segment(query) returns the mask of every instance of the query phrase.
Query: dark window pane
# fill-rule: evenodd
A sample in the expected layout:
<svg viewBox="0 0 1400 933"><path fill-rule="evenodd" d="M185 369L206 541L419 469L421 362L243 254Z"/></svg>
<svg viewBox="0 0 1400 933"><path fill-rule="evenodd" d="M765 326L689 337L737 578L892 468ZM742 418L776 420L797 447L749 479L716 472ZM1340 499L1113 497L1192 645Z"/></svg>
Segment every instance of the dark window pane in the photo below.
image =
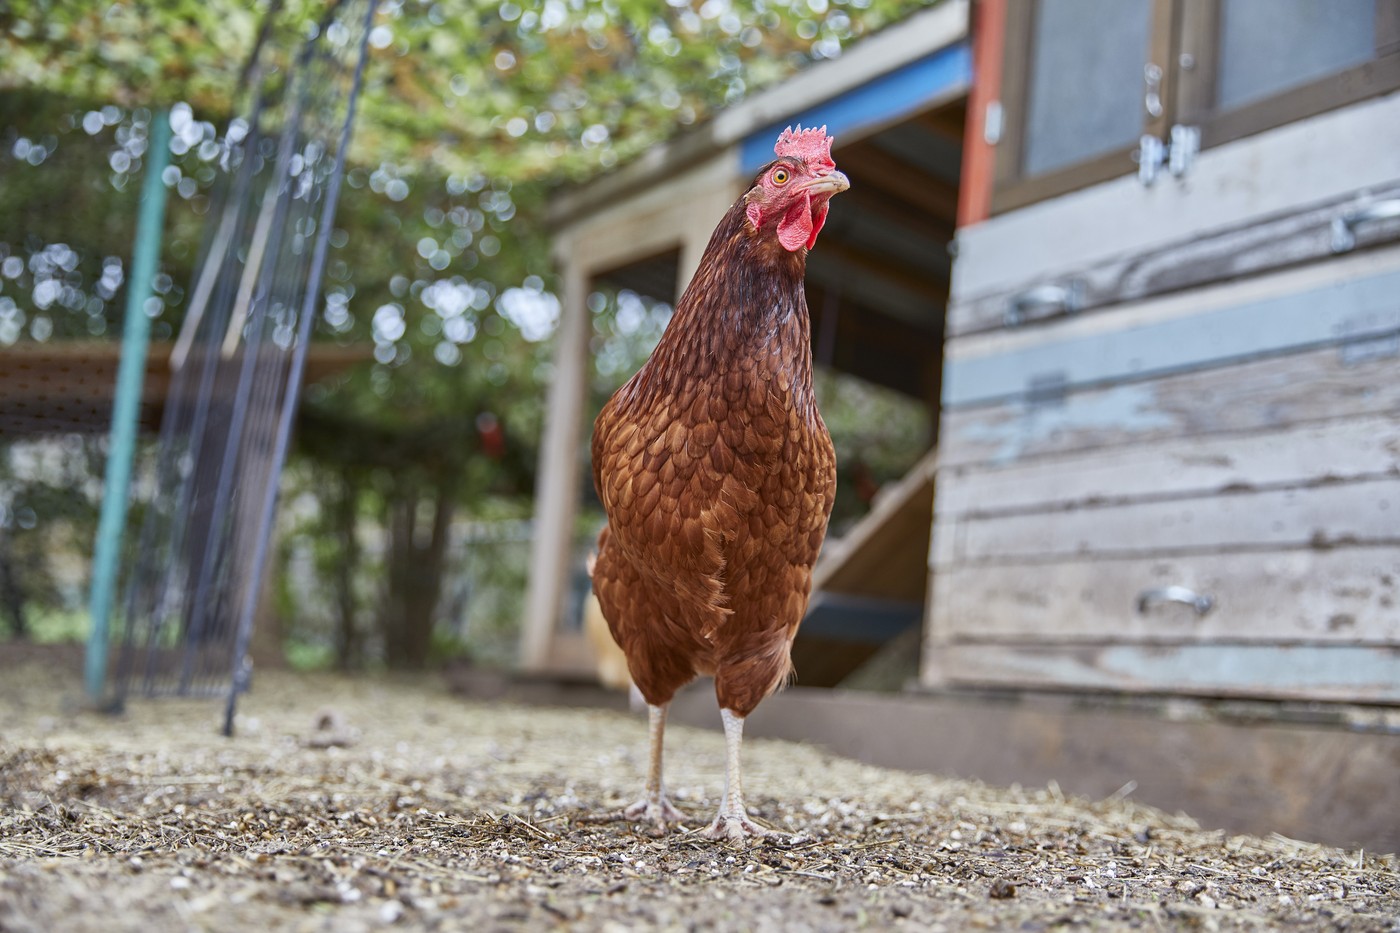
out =
<svg viewBox="0 0 1400 933"><path fill-rule="evenodd" d="M1144 69L1148 54L1151 17L1151 0L1040 0L1034 27L1023 169L1027 175L1035 175L1077 163L1135 142L1143 131Z"/></svg>
<svg viewBox="0 0 1400 933"><path fill-rule="evenodd" d="M1360 64L1375 56L1375 0L1225 0L1222 7L1218 100L1220 109L1231 109Z"/></svg>

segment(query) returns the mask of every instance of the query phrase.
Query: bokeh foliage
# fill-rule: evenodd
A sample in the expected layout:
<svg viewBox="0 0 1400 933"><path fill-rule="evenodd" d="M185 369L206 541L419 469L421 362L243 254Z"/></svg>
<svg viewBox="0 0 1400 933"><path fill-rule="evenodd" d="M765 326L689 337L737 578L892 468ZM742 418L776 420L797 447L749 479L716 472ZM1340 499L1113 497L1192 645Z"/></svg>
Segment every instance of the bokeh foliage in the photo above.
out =
<svg viewBox="0 0 1400 933"><path fill-rule="evenodd" d="M442 571L417 580L393 580L394 546L421 546L435 515L513 518L527 514L559 305L544 208L552 191L611 168L757 89L840 53L850 42L926 5L927 0L384 0L370 38L372 54L326 279L317 339L371 348L374 360L308 391L293 479L319 503L294 523L301 533L318 536L316 566L354 564L338 585L355 591L331 601L356 617L335 624L369 627L398 613L423 611L414 587L444 587ZM245 103L250 51L261 35L272 81L336 0L161 0L13 0L0 8L0 348L19 341L114 337L119 331L126 264L149 122L156 107L174 108L174 160L163 181L173 192L156 298L147 306L156 339L172 337L179 325L209 205L220 141ZM874 391L824 390L825 411L840 449L868 451L877 480L893 478L923 445L919 413ZM667 309L634 296L600 293L594 300L595 404L635 367L658 337ZM383 547L354 546L367 527L387 537ZM871 438L870 424L898 425L897 431ZM862 506L848 495L841 504L848 517ZM399 566L423 570L427 552ZM404 545L394 523L412 530Z"/></svg>

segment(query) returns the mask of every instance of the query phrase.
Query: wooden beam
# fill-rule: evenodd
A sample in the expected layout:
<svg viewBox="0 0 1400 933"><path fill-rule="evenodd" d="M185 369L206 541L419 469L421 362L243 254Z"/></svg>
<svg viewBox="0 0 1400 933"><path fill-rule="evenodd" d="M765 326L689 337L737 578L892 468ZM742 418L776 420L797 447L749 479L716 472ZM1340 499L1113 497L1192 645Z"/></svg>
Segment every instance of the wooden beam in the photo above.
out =
<svg viewBox="0 0 1400 933"><path fill-rule="evenodd" d="M892 282L902 289L924 298L940 306L945 306L948 294L948 282L929 273L918 271L911 266L892 259L886 255L862 248L849 241L832 239L822 241L821 251L827 255Z"/></svg>
<svg viewBox="0 0 1400 933"><path fill-rule="evenodd" d="M829 307L827 292L818 285L807 283L808 303L814 314L814 333L820 335L827 325L825 314L837 313L833 358L823 361L836 369L923 401L928 401L927 386L930 366L936 366L941 359L936 351L940 340L936 333L918 328L868 305L857 303L844 296L838 297L839 310Z"/></svg>
<svg viewBox="0 0 1400 933"><path fill-rule="evenodd" d="M951 142L961 145L964 140L968 110L965 101L960 100L950 104L921 113L914 118L915 122L927 130Z"/></svg>
<svg viewBox="0 0 1400 933"><path fill-rule="evenodd" d="M859 185L842 194L838 204L853 204L858 212L874 215L884 223L894 225L945 244L953 239L954 224L946 218L912 209L906 199L895 197L878 188ZM829 219L828 230L833 225Z"/></svg>
<svg viewBox="0 0 1400 933"><path fill-rule="evenodd" d="M1395 780L1400 758L1396 737L1382 728L1363 729L1347 724L1344 710L1247 706L1146 698L1133 702L1116 693L1105 696L1028 693L1013 684L1020 701L975 693L944 694L791 688L768 698L746 729L747 736L814 743L829 752L883 767L977 779L991 785L1042 788L1053 781L1066 794L1094 800L1120 796L1126 785L1136 787L1130 799L1171 813L1186 811L1203 826L1265 836L1272 834L1383 853L1400 852L1400 781ZM714 729L713 691L695 688L678 695L669 720L699 728ZM571 696L549 696L551 705L571 705Z"/></svg>
<svg viewBox="0 0 1400 933"><path fill-rule="evenodd" d="M900 199L930 214L951 220L957 216L958 188L918 167L867 142L861 142L845 147L842 152L844 169L854 188L859 184L866 185Z"/></svg>
<svg viewBox="0 0 1400 933"><path fill-rule="evenodd" d="M588 343L592 320L586 304L590 281L577 262L565 265L562 315L555 358L555 374L549 390L535 499L536 513L531 550L530 577L520 639L520 666L529 672L546 669L570 571L574 518L577 510L580 475L579 455L588 369Z"/></svg>

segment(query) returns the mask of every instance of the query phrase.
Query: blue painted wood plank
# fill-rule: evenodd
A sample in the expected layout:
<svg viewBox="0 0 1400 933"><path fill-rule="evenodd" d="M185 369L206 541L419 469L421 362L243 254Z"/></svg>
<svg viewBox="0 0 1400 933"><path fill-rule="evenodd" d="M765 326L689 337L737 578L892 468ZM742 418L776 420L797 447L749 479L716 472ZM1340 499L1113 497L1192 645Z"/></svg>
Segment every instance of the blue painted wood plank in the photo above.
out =
<svg viewBox="0 0 1400 933"><path fill-rule="evenodd" d="M948 359L944 369L943 405L952 408L1006 401L1026 394L1032 380L1049 378L1066 388L1108 385L1121 380L1136 380L1280 353L1381 336L1400 329L1400 270L1198 314L1085 337L1047 342L998 355Z"/></svg>
<svg viewBox="0 0 1400 933"><path fill-rule="evenodd" d="M747 136L740 146L742 172L754 172L773 158L773 142L783 128L792 125L815 126L826 125L830 135L837 137L867 127L891 121L914 113L937 99L951 95L970 86L972 77L972 58L969 42L961 41L878 77L862 85L806 110L792 114Z"/></svg>

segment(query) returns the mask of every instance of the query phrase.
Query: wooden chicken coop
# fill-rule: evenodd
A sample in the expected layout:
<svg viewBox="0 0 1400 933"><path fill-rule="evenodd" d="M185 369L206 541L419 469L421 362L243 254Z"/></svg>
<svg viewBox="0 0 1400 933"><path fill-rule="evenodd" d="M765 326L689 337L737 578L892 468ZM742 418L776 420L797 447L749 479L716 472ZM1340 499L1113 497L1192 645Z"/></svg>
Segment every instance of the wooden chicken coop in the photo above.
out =
<svg viewBox="0 0 1400 933"><path fill-rule="evenodd" d="M832 684L883 647L920 655L916 685L897 698L794 690L765 704L766 733L821 741L887 764L942 769L995 781L1058 781L1085 794L1109 794L1132 780L1142 798L1229 825L1400 847L1400 559L1400 0L945 0L740 104L619 171L560 197L555 212L567 297L540 491L540 525L523 658L535 671L585 663L564 621L575 505L587 476L582 403L590 286L605 279L677 293L716 221L784 124L829 124L853 188L834 203L808 282L816 361L929 400L937 445L846 537L828 540L795 660ZM922 644L898 641L911 606Z"/></svg>
<svg viewBox="0 0 1400 933"><path fill-rule="evenodd" d="M933 689L963 685L1400 704L1400 383L1400 2L1342 1L985 2L967 159L985 167L977 208L961 224L947 320L931 577L922 682Z"/></svg>

